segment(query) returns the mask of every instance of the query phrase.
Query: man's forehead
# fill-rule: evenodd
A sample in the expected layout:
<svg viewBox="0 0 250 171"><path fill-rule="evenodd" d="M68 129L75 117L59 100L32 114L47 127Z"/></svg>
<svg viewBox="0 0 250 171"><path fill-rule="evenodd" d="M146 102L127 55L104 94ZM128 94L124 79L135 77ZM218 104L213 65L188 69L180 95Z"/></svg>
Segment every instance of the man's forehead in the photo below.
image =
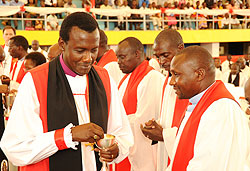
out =
<svg viewBox="0 0 250 171"><path fill-rule="evenodd" d="M11 29L5 29L4 31L4 35L5 34L9 33L7 34L11 33L14 34L14 31Z"/></svg>

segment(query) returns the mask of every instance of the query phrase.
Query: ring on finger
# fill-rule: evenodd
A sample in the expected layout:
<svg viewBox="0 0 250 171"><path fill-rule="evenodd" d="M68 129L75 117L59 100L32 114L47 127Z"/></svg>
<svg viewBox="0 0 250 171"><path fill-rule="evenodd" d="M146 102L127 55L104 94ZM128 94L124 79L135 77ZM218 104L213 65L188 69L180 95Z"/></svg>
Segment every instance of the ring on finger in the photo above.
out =
<svg viewBox="0 0 250 171"><path fill-rule="evenodd" d="M97 134L96 136L95 134L93 138L96 140L98 138Z"/></svg>
<svg viewBox="0 0 250 171"><path fill-rule="evenodd" d="M112 153L111 157L114 158L114 155Z"/></svg>

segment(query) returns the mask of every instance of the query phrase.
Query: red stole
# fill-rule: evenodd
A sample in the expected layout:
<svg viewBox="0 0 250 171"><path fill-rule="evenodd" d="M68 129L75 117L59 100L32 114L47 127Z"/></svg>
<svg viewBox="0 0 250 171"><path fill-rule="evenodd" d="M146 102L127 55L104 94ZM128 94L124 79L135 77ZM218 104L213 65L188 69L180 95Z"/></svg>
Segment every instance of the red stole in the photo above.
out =
<svg viewBox="0 0 250 171"><path fill-rule="evenodd" d="M39 66L31 70L30 72L32 76L36 90L37 95L40 105L40 117L42 121L43 127L43 133L48 132L47 115L47 89L48 81L49 63L45 63L45 64ZM99 67L95 67L95 68L103 83L107 96L108 104L110 104L111 96L111 89L109 77L107 71ZM49 171L49 158L47 158L37 163L25 166L19 167L21 171Z"/></svg>
<svg viewBox="0 0 250 171"><path fill-rule="evenodd" d="M200 100L191 114L185 126L181 135L180 139L173 162L172 171L185 171L189 163L189 161L193 158L195 139L196 141L196 136L200 120L203 114L207 109L213 102L222 98L228 98L234 100L235 100L233 96L229 93L224 84L220 81L216 81L205 93Z"/></svg>
<svg viewBox="0 0 250 171"><path fill-rule="evenodd" d="M179 99L178 96L176 98L174 111L172 120L172 124L171 127L175 127L179 128L181 121L184 115L188 105L189 101L188 99ZM166 87L167 86L169 77L167 75L167 77L164 83L163 88L162 100L161 109L162 109L164 95ZM168 158L168 166L170 163L170 158Z"/></svg>
<svg viewBox="0 0 250 171"><path fill-rule="evenodd" d="M12 58L10 70L10 74L12 72L14 65L18 60L17 58L10 57Z"/></svg>
<svg viewBox="0 0 250 171"><path fill-rule="evenodd" d="M116 62L117 60L117 58L115 52L111 49L105 53L97 63L97 66L103 67L107 64L111 62Z"/></svg>
<svg viewBox="0 0 250 171"><path fill-rule="evenodd" d="M126 112L127 115L132 114L133 114L136 112L137 100L137 88L142 79L153 69L150 65L149 67L149 62L145 60L133 71L129 79L125 92L123 96L123 104L125 108ZM129 74L126 74L119 83L118 90L122 84Z"/></svg>
<svg viewBox="0 0 250 171"><path fill-rule="evenodd" d="M123 104L125 108L126 112L127 115L136 113L137 107L137 88L142 79L153 69L150 65L149 67L149 62L145 60L135 69L134 70L131 75L128 82L123 98ZM129 171L131 170L131 166L127 156L123 161L116 165L116 170L119 171ZM119 83L118 90L122 84L129 74L126 74Z"/></svg>
<svg viewBox="0 0 250 171"><path fill-rule="evenodd" d="M19 70L18 71L16 70L18 61L16 61L14 65L14 67L11 74L13 74L11 76L11 80L13 80L15 75L16 72L18 72L18 74L16 80L13 81L15 81L19 83L20 84L25 74L24 67L24 61L23 61L21 66ZM12 60L13 62L13 59ZM13 68L13 65L12 66Z"/></svg>

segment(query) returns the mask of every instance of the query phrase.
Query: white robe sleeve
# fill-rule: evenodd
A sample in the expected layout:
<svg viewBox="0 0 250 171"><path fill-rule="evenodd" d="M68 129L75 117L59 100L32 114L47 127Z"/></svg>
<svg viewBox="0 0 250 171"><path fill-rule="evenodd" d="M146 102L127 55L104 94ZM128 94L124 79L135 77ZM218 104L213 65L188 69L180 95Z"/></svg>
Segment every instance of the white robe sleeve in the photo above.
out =
<svg viewBox="0 0 250 171"><path fill-rule="evenodd" d="M13 164L18 166L22 166L38 162L52 155L58 151L57 147L54 140L54 131L43 133L43 127L42 122L39 116L40 110L40 105L37 96L33 80L31 74L27 73L23 79L19 87L17 95L15 100L13 106L5 131L2 137L0 145L2 149L8 158Z"/></svg>
<svg viewBox="0 0 250 171"><path fill-rule="evenodd" d="M108 72L111 77L112 77L118 87L120 81L123 77L125 74L123 74L119 67L119 66L117 62L111 62L107 64L103 67L108 71Z"/></svg>
<svg viewBox="0 0 250 171"><path fill-rule="evenodd" d="M244 112L240 109L239 105L232 100L226 99L220 99L212 104L206 111L201 118L197 133L196 139L194 147L194 155L192 159L191 159L187 168L187 171L204 171L202 170L220 171L224 170L229 171L242 171L246 163L247 158L249 155L250 148L249 143L250 143L249 139L250 134L246 118L245 119Z"/></svg>
<svg viewBox="0 0 250 171"><path fill-rule="evenodd" d="M111 97L110 112L108 122L108 128L107 133L114 135L118 144L119 149L119 153L118 157L112 162L118 163L128 156L129 150L129 149L134 143L134 139L133 135L125 110L123 106L122 101L119 95L117 87L114 81L111 78Z"/></svg>

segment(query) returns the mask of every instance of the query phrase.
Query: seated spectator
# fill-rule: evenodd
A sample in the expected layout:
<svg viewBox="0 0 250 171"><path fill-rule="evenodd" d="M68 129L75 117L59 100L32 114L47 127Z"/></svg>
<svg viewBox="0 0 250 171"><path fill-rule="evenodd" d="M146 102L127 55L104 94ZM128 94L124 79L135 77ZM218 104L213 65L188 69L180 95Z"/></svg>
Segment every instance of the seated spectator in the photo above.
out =
<svg viewBox="0 0 250 171"><path fill-rule="evenodd" d="M145 23L146 21L146 30L147 30L151 29L149 27L149 22L147 22L148 19L149 21L149 15L141 14L140 17L146 20ZM147 10L148 9L147 6L146 2L143 2L141 7L138 9L143 10Z"/></svg>
<svg viewBox="0 0 250 171"><path fill-rule="evenodd" d="M162 21L161 14L162 13L158 13L154 15L153 15L150 17L153 21L154 30L161 30L162 29L161 25L162 27L162 23L161 19ZM156 6L156 4L154 1L152 4L152 8L150 9L155 10L159 10L161 6Z"/></svg>
<svg viewBox="0 0 250 171"><path fill-rule="evenodd" d="M41 15L37 16L37 20L35 22L35 30L44 30L44 27L43 20L38 20L42 17L40 16Z"/></svg>
<svg viewBox="0 0 250 171"><path fill-rule="evenodd" d="M140 26L141 24L141 22L131 22L129 26L129 29L132 30L132 25L134 25L135 30L141 30ZM139 14L131 14L130 19L135 20L142 20L142 19ZM132 3L131 9L138 9L137 2L136 0L133 0Z"/></svg>
<svg viewBox="0 0 250 171"><path fill-rule="evenodd" d="M45 7L57 7L57 0L45 0L44 3L45 1L44 5L45 3Z"/></svg>
<svg viewBox="0 0 250 171"><path fill-rule="evenodd" d="M221 22L222 28L224 29L228 29L229 27L229 21L230 23L229 15L227 12L224 16L224 17Z"/></svg>
<svg viewBox="0 0 250 171"><path fill-rule="evenodd" d="M146 3L146 6L147 8L150 3L149 0L139 0L138 3L138 7L141 8L142 7L144 2Z"/></svg>
<svg viewBox="0 0 250 171"><path fill-rule="evenodd" d="M11 1L10 2L10 6L23 6L24 4L24 3L18 0L13 0ZM15 14L14 13L13 18L20 18L21 16L20 12ZM15 29L19 28L18 27L18 20L13 20L14 22Z"/></svg>
<svg viewBox="0 0 250 171"><path fill-rule="evenodd" d="M238 18L237 19L237 15L232 15L232 17L230 21L231 23L231 28L234 29L241 29L242 27Z"/></svg>
<svg viewBox="0 0 250 171"><path fill-rule="evenodd" d="M48 20L47 25L47 29L48 31L55 30L59 30L59 22L57 16L53 13L54 14L50 14L47 18L47 22Z"/></svg>
<svg viewBox="0 0 250 171"><path fill-rule="evenodd" d="M67 0L67 3L64 4L64 8L76 8L77 6L71 2L73 1L71 0ZM72 12L67 12L66 14L67 16Z"/></svg>
<svg viewBox="0 0 250 171"><path fill-rule="evenodd" d="M29 53L25 58L24 63L24 68L25 72L29 71L30 69L35 68L35 67L40 65L44 63L46 63L46 59L44 55L42 53L38 52L33 52Z"/></svg>
<svg viewBox="0 0 250 171"><path fill-rule="evenodd" d="M64 8L76 8L76 5L72 3L72 0L67 0L67 3L64 4Z"/></svg>
<svg viewBox="0 0 250 171"><path fill-rule="evenodd" d="M25 30L34 30L34 26L33 25L32 20L25 20L24 22L25 26ZM31 18L31 17L30 13L27 13L26 16L26 18Z"/></svg>
<svg viewBox="0 0 250 171"><path fill-rule="evenodd" d="M124 20L125 17L128 17L129 19L130 15L131 14L127 14L127 16L118 16L118 19L120 23L119 22L120 28L118 29L122 30L126 30L127 29L126 26L126 22ZM127 10L132 9L128 6L128 2L129 1L125 0L123 1L123 5L119 8L121 9L123 9Z"/></svg>
<svg viewBox="0 0 250 171"><path fill-rule="evenodd" d="M171 14L166 17L166 18L168 22L168 28L171 29L177 30L177 22L175 14L171 13Z"/></svg>
<svg viewBox="0 0 250 171"><path fill-rule="evenodd" d="M205 15L201 14L200 16L199 14L199 29L207 29L208 28L207 21L207 15ZM202 5L203 6L199 9L208 10L206 3L207 2L203 2Z"/></svg>
<svg viewBox="0 0 250 171"><path fill-rule="evenodd" d="M195 28L195 22L193 21L184 21L183 28L183 29L190 30L194 30ZM186 15L184 15L184 20L191 20L195 19L196 16L191 14L192 15L188 14ZM185 10L189 10L193 9L190 4L190 2L188 2L184 8Z"/></svg>
<svg viewBox="0 0 250 171"><path fill-rule="evenodd" d="M221 0L217 1L218 10L219 9L223 9L223 5Z"/></svg>
<svg viewBox="0 0 250 171"><path fill-rule="evenodd" d="M120 19L122 19L118 16L119 17L113 16L109 18L112 19L117 20L119 21L115 21L114 24L114 30L121 30L119 29L120 27ZM114 5L111 7L114 9L120 9L120 5L118 0L114 0Z"/></svg>
<svg viewBox="0 0 250 171"><path fill-rule="evenodd" d="M112 8L109 4L108 6L109 1L108 0L104 0L104 5L103 3L100 7L100 9L112 9ZM107 30L108 29L107 25L107 21L105 21L104 22L105 27L104 30ZM101 16L101 19L105 19L106 20L107 18L107 16Z"/></svg>

